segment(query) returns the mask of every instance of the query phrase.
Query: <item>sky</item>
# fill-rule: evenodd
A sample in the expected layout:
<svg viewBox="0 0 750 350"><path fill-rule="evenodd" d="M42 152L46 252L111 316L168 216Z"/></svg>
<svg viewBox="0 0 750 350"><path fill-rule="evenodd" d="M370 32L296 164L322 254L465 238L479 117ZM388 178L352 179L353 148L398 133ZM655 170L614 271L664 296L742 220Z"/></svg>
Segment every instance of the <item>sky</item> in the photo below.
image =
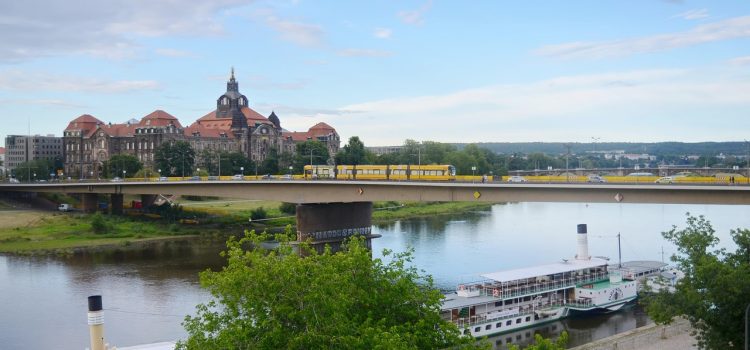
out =
<svg viewBox="0 0 750 350"><path fill-rule="evenodd" d="M61 134L70 120L87 113L107 122L120 123L162 109L178 118L185 127L215 108L217 98L225 91L230 69L234 67L241 92L248 97L250 107L267 116L274 110L286 130L304 131L319 121L335 126L343 141L358 135L367 146L400 145L406 140L449 142L577 142L742 141L750 138L750 1L637 0L633 1L405 1L89 0L26 0L0 2L0 138L10 134Z"/></svg>

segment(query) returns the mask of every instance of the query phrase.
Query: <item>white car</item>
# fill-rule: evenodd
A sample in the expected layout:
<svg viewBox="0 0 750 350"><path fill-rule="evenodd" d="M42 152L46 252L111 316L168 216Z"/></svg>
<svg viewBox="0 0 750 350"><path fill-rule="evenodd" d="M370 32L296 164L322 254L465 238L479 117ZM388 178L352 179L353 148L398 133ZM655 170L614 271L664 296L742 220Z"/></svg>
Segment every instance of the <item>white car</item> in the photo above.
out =
<svg viewBox="0 0 750 350"><path fill-rule="evenodd" d="M608 181L602 177L598 175L589 175L587 178L587 182L592 183L605 183Z"/></svg>
<svg viewBox="0 0 750 350"><path fill-rule="evenodd" d="M244 175L239 174L235 174L234 176L233 174L232 180L244 180Z"/></svg>
<svg viewBox="0 0 750 350"><path fill-rule="evenodd" d="M656 180L655 179L655 183L659 183L662 184L667 183L665 184L670 184L674 183L675 179L675 178L671 176L666 176L668 177L662 177Z"/></svg>
<svg viewBox="0 0 750 350"><path fill-rule="evenodd" d="M516 176L510 176L507 181L510 183L518 183L527 182L527 180L522 176L514 175Z"/></svg>

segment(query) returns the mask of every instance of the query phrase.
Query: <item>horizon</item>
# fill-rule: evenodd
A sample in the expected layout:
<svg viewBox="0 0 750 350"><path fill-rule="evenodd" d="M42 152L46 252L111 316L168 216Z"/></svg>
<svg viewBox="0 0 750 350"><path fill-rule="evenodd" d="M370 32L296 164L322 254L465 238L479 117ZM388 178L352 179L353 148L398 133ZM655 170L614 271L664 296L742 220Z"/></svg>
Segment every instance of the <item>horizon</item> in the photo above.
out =
<svg viewBox="0 0 750 350"><path fill-rule="evenodd" d="M398 146L408 139L448 143L559 142L574 143L743 142L750 127L750 47L750 3L663 0L637 4L601 3L593 0L542 4L479 2L469 5L423 0L388 4L291 1L224 0L200 5L187 0L178 7L167 1L102 3L88 0L61 5L49 0L2 4L5 30L0 35L0 114L4 123L0 136L28 134L28 122L32 134L61 136L68 122L85 113L106 122L123 123L160 109L175 116L186 126L213 110L233 66L241 92L248 97L250 107L266 117L274 110L286 130L303 132L320 121L335 127L344 144L351 136L359 136L366 146Z"/></svg>

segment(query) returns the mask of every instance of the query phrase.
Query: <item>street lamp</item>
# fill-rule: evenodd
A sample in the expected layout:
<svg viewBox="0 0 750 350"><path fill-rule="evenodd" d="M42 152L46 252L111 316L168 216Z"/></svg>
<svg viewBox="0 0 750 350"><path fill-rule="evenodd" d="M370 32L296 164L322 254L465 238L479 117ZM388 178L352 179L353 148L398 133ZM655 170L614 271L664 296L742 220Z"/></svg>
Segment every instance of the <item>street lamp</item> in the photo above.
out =
<svg viewBox="0 0 750 350"><path fill-rule="evenodd" d="M123 169L122 171L123 175L123 179L127 178L126 177L126 170Z"/></svg>
<svg viewBox="0 0 750 350"><path fill-rule="evenodd" d="M293 171L293 166L290 165L288 168L289 168L289 176L291 179L292 169Z"/></svg>
<svg viewBox="0 0 750 350"><path fill-rule="evenodd" d="M475 180L474 179L475 172L476 170L476 166L472 166L471 168L472 172L472 182L473 184Z"/></svg>
<svg viewBox="0 0 750 350"><path fill-rule="evenodd" d="M241 171L241 175L244 179L244 168L242 165L240 168Z"/></svg>
<svg viewBox="0 0 750 350"><path fill-rule="evenodd" d="M33 176L33 181L36 182L36 174L34 171Z"/></svg>

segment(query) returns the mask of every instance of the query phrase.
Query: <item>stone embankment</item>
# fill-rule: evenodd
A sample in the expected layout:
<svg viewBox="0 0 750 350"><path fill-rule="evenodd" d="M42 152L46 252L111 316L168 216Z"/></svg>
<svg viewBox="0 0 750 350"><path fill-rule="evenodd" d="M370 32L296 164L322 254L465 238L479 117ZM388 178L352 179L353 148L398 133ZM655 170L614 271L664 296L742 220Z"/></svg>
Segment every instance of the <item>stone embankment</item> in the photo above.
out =
<svg viewBox="0 0 750 350"><path fill-rule="evenodd" d="M695 345L695 340L690 334L692 329L688 321L683 319L677 319L671 325L664 326L652 324L583 345L570 349L573 350L663 350L676 349L683 350L698 349Z"/></svg>

